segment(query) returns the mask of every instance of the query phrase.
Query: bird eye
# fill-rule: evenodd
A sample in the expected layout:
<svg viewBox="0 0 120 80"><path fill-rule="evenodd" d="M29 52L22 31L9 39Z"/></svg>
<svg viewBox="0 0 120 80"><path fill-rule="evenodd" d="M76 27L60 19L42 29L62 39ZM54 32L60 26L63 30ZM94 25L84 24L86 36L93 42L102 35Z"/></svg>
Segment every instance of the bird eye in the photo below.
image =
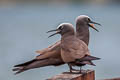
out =
<svg viewBox="0 0 120 80"><path fill-rule="evenodd" d="M89 23L91 21L89 17L88 19Z"/></svg>
<svg viewBox="0 0 120 80"><path fill-rule="evenodd" d="M58 29L62 30L63 28L63 26L60 26Z"/></svg>

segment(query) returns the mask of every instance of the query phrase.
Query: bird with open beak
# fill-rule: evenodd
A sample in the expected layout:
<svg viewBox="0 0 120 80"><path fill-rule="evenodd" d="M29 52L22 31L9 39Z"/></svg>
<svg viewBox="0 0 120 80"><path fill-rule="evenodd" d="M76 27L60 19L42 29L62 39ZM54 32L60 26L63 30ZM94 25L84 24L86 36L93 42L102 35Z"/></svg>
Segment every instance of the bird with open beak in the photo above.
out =
<svg viewBox="0 0 120 80"><path fill-rule="evenodd" d="M84 61L87 61L97 60L101 59L96 57L90 56L90 51L89 53L88 47L84 42L76 37L74 29L72 24L68 23L62 23L62 25L61 23L57 29L48 31L49 32L55 32L53 31L57 32L53 34L49 36L49 37L53 36L57 34L60 34L61 36L61 46L60 44L61 48L61 56L63 61L69 65L70 71L71 72L72 72L72 68L70 67L75 66L77 66L82 65L80 64ZM81 72L81 67L80 69L80 74Z"/></svg>
<svg viewBox="0 0 120 80"><path fill-rule="evenodd" d="M16 67L12 70L14 71L18 71L14 74L17 74L25 71L28 70L35 68L38 68L48 66L58 66L64 64L65 64L61 58L61 48L60 44L61 46L61 41L57 41L57 42L47 48L41 50L35 51L40 54L38 55L40 56L38 56L34 59L30 61L20 64L13 66ZM98 31L92 24L94 23L99 25L100 25L99 23L95 23L96 22L91 21L89 17L85 15L81 15L77 17L76 20L76 37L79 39L83 41L88 45L89 43L89 27L94 27L92 28ZM82 63L81 61L81 66L88 64L93 65L95 65L90 61L83 61ZM84 22L84 24L81 23Z"/></svg>
<svg viewBox="0 0 120 80"><path fill-rule="evenodd" d="M101 27L101 24L91 21L89 17L85 15L80 15L82 16L78 16L76 21L76 25L77 31L76 29L77 33L77 37L78 36L80 32L81 35L80 30L83 30L78 28L82 28L78 26L83 26L84 28L82 29L85 29L85 27L89 28L87 27L90 27L97 31L98 33L99 31L99 30L95 28L94 24L100 25ZM51 30L47 32L47 33L55 31L56 30ZM57 33L55 33L49 36L49 37L53 36ZM88 30L89 29L87 29L87 30Z"/></svg>
<svg viewBox="0 0 120 80"><path fill-rule="evenodd" d="M89 17L85 15L81 15L77 17L76 20L76 37L81 40L84 41L88 46L89 42L89 35L90 37L89 31L89 27L92 28L98 32L100 32L95 28L94 24L101 26L102 25L98 23L91 20L90 17ZM95 66L95 64L91 61L84 61L82 62L81 63L81 67L87 64ZM51 46L50 47L49 49L53 51L55 51L56 47L55 49L56 45L55 47L56 43L58 48L58 45L60 45L60 41L59 41L57 42ZM48 37L50 37L56 34L57 33L53 34L50 36ZM76 70L74 69L71 67L72 70ZM59 52L57 51L56 51L57 53Z"/></svg>

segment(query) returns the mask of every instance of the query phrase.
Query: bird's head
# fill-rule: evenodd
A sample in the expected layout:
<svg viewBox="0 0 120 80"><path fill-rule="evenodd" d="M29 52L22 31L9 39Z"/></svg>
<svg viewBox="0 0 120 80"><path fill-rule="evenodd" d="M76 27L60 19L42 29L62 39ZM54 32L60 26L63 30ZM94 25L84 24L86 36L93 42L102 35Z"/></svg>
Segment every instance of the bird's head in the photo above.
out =
<svg viewBox="0 0 120 80"><path fill-rule="evenodd" d="M77 17L76 20L76 24L83 26L86 25L92 28L97 31L99 31L95 28L94 24L100 25L101 27L101 24L94 22L90 19L91 18L85 15L81 15Z"/></svg>
<svg viewBox="0 0 120 80"><path fill-rule="evenodd" d="M56 33L53 34L48 37L51 37L57 34L65 35L66 34L74 34L74 29L72 24L68 23L63 23L59 25L57 29L51 30L46 33L53 32L55 31Z"/></svg>

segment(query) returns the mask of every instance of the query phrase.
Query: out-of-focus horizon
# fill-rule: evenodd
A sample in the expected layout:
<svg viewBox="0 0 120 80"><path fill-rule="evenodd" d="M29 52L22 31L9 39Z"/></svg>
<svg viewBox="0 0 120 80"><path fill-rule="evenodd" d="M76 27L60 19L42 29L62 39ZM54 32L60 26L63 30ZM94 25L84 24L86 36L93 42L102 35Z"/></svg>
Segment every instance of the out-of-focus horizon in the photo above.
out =
<svg viewBox="0 0 120 80"><path fill-rule="evenodd" d="M115 77L120 77L120 73L119 69L120 65L119 60L120 62L120 42L119 44L120 38L119 36L120 32L120 21L119 23L120 15L120 0L0 0L0 79L3 80L44 80L57 74L61 73L65 71L68 71L68 66L66 65L61 66L57 67L48 67L31 70L24 72L18 75L14 75L12 71L12 69L14 65L28 61L32 59L36 56L35 51L39 49L42 49L47 47L55 42L60 39L60 36L55 36L51 38L48 38L49 34L45 34L48 30L55 29L58 25L59 24L63 22L69 22L73 24L75 27L75 18L80 15L88 15L92 20L102 24L102 26L99 26L95 25L98 30L100 31L99 33L95 31L92 29L90 29L90 42L89 47L90 51L93 56L96 56L101 58L102 59L94 63L98 66L92 67L94 66L87 66L83 68L86 69L94 69L96 72L96 79L101 79Z"/></svg>
<svg viewBox="0 0 120 80"><path fill-rule="evenodd" d="M18 3L33 3L46 4L101 4L99 5L104 4L104 5L111 4L120 4L120 0L0 0L0 6L8 6L8 4L13 4L14 5Z"/></svg>

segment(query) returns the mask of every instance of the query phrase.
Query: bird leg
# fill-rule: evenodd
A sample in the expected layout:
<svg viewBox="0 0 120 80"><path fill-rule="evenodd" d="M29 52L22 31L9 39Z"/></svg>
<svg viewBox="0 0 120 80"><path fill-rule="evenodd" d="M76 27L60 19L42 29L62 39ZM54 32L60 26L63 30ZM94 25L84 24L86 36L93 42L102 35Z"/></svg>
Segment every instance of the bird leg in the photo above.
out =
<svg viewBox="0 0 120 80"><path fill-rule="evenodd" d="M71 71L78 71L80 70L73 69L71 64L68 64L70 71L70 73L74 73Z"/></svg>
<svg viewBox="0 0 120 80"><path fill-rule="evenodd" d="M70 64L68 64L70 71L71 74L72 72L73 68L72 70L72 65Z"/></svg>
<svg viewBox="0 0 120 80"><path fill-rule="evenodd" d="M80 73L82 73L82 66L80 66Z"/></svg>
<svg viewBox="0 0 120 80"><path fill-rule="evenodd" d="M79 73L84 75L85 74L87 73L86 70L82 70L82 66L80 66L80 70Z"/></svg>
<svg viewBox="0 0 120 80"><path fill-rule="evenodd" d="M75 69L74 69L72 68L73 71L80 71Z"/></svg>

